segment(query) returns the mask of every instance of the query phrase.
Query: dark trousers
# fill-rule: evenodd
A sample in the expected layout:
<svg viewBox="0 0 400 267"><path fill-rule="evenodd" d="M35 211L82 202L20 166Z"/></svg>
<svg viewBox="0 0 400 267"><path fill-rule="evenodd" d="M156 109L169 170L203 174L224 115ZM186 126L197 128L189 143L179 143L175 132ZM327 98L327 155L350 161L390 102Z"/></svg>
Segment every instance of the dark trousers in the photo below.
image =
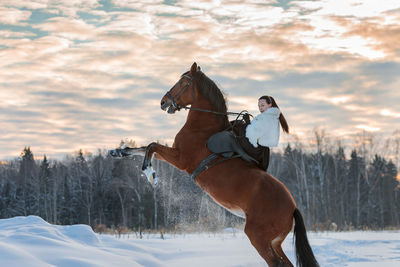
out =
<svg viewBox="0 0 400 267"><path fill-rule="evenodd" d="M246 137L246 129L247 125L245 122L241 121L231 121L232 128L234 133L236 136L237 140L245 152L255 159L259 162L259 167L264 170L267 171L269 165L270 151L269 147L258 145L258 147L254 147L249 141Z"/></svg>

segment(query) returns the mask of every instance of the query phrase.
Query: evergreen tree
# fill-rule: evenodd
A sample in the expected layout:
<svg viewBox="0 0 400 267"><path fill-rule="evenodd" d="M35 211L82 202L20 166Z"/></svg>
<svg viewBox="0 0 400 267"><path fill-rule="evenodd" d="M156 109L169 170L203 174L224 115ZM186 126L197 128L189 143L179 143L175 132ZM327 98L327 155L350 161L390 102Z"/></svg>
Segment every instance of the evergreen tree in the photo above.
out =
<svg viewBox="0 0 400 267"><path fill-rule="evenodd" d="M368 221L370 225L374 228L380 228L384 227L384 220L383 211L384 207L383 200L383 178L385 171L386 162L381 156L375 155L370 167L368 185L369 186L368 203L369 208L368 213Z"/></svg>
<svg viewBox="0 0 400 267"><path fill-rule="evenodd" d="M394 203L396 203L395 192L399 184L396 178L397 174L396 167L392 161L389 161L386 165L384 171L382 179L382 194L383 200L382 198L383 220L383 227L392 226L398 224L399 215L396 210Z"/></svg>
<svg viewBox="0 0 400 267"><path fill-rule="evenodd" d="M76 223L76 221L73 217L77 217L73 215L74 208L70 188L70 180L69 182L66 174L64 177L62 186L63 186L62 192L62 196L60 202L60 216L59 216L61 224L67 224L67 225L71 224Z"/></svg>
<svg viewBox="0 0 400 267"><path fill-rule="evenodd" d="M19 174L19 187L17 199L19 209L25 216L33 214L39 215L38 207L39 209L39 199L37 199L38 194L36 193L39 189L37 179L37 169L33 154L30 149L30 147L25 147L21 154L21 160Z"/></svg>
<svg viewBox="0 0 400 267"><path fill-rule="evenodd" d="M91 218L93 205L94 204L93 195L93 178L89 170L88 164L85 158L84 158L82 150L79 150L78 155L75 160L76 166L77 176L79 180L80 198L81 203L82 207L81 212L82 219L84 218L85 222L90 226L92 222Z"/></svg>
<svg viewBox="0 0 400 267"><path fill-rule="evenodd" d="M38 208L39 212L39 216L48 221L50 220L49 213L49 209L50 205L49 200L49 190L48 185L49 187L50 173L50 165L47 159L46 155L45 154L39 170L39 192L38 190L39 195L37 196L39 200L39 206Z"/></svg>
<svg viewBox="0 0 400 267"><path fill-rule="evenodd" d="M331 189L336 197L333 201L336 203L337 211L334 221L339 227L343 228L345 224L347 204L347 197L349 190L347 179L347 163L346 158L344 153L344 149L340 144L338 149L334 156L334 173L333 177L335 184L333 188Z"/></svg>

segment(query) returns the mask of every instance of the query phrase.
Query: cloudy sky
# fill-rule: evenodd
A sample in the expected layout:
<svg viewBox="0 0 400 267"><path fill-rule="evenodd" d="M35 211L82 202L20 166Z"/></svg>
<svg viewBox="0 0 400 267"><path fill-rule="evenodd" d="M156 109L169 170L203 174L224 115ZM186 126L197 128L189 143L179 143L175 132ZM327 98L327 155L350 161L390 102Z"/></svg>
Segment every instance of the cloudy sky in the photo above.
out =
<svg viewBox="0 0 400 267"><path fill-rule="evenodd" d="M36 156L58 157L81 149L94 152L99 148L115 148L121 139L134 139L140 146L156 140L171 144L175 134L184 122L187 111L181 111L174 115L165 114L159 107L160 98L195 61L209 77L215 81L226 94L230 111L246 109L257 115L257 97L266 94L274 96L296 135L304 139L318 126L331 136L347 138L364 130L378 134L387 135L400 128L400 2L396 0L339 0L305 1L274 0L230 1L206 1L168 0L164 1L134 0L0 0L0 159L17 157L25 146L30 146ZM283 136L283 142L290 137Z"/></svg>

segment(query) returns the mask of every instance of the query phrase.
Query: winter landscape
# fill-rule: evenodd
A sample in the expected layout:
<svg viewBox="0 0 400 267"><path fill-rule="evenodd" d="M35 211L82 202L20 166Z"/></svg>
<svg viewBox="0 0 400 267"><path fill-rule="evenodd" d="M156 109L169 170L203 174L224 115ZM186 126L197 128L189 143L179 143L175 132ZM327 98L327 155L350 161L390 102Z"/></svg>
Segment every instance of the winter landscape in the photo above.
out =
<svg viewBox="0 0 400 267"><path fill-rule="evenodd" d="M202 266L217 267L226 266L245 267L267 266L252 246L242 231L238 229L227 229L220 233L182 234L165 234L163 239L157 234L143 234L143 238L139 240L135 233L118 237L114 235L102 235L94 233L88 225L80 225L62 226L49 224L37 216L27 216L0 220L0 266L27 267L47 267L54 266L61 267L130 266L159 267L163 266L180 267L198 267ZM400 266L400 231L356 231L354 232L309 232L309 239L320 265L325 267L344 266L376 267L380 266L395 267ZM295 262L291 234L282 245L292 262Z"/></svg>
<svg viewBox="0 0 400 267"><path fill-rule="evenodd" d="M0 219L0 266L146 266L267 266L242 231L244 220L231 214L216 204L184 173L163 162L155 160L154 165L160 180L156 187L151 185L139 169L142 157L120 160L100 154L85 157L80 153L61 162L35 161L31 149L25 148L20 159L0 165L0 214L4 219ZM270 172L285 182L306 214L307 228L314 231L308 231L310 243L321 266L400 266L400 233L399 229L398 202L399 197L393 164L377 157L366 169L362 159L354 155L348 160L340 152L334 155L325 153L321 156L288 148L284 154L272 154ZM291 261L295 262L292 234L291 232L282 246ZM306 189L299 176L289 174L298 172L297 165L306 165ZM323 165L323 176L314 176L312 172L321 161L335 163ZM359 179L361 172L368 174L369 182ZM303 203L305 192L309 192L312 197ZM359 206L348 203L357 203L358 195L362 201ZM316 210L308 208L318 205L325 203ZM333 166L338 166L335 173L330 172ZM320 177L326 179L322 188ZM392 231L372 231L372 230L393 229ZM124 233L117 236L117 229Z"/></svg>
<svg viewBox="0 0 400 267"><path fill-rule="evenodd" d="M220 90L228 112L248 111L254 118L259 114L258 97L268 95L276 100L289 125L290 132L281 131L278 147L273 146L267 171L285 185L303 216L311 246L321 266L358 266L363 267L400 266L400 49L400 0L354 0L198 0L194 1L180 0L0 0L0 267L82 267L169 266L174 267L267 266L243 231L246 221L224 210L184 172L156 159L152 161L158 180L157 185L149 183L142 171L143 157L113 158L107 151L126 145L135 149L155 142L170 148L190 113L185 108L203 95L195 83L178 104L168 115L163 97L185 73L195 61ZM283 243L283 249L294 264L295 260L292 232ZM236 186L242 190L231 194L231 200L242 199L243 186ZM199 153L194 152L177 158L186 160ZM279 201L265 201L269 205L279 208ZM183 149L191 149L194 135ZM230 172L225 183L238 172ZM193 68L191 82L197 68Z"/></svg>

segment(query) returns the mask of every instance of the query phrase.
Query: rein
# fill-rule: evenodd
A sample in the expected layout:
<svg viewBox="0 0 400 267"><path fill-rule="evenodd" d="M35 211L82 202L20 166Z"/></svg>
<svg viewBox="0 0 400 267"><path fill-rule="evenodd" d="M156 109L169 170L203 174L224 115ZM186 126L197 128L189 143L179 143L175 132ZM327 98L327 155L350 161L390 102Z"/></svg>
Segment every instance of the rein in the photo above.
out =
<svg viewBox="0 0 400 267"><path fill-rule="evenodd" d="M210 110L203 109L191 107L189 106L185 106L183 107L179 107L187 110L192 110L211 113L218 115L242 115L242 113L249 113L245 110L241 111L240 113L234 112L218 112Z"/></svg>

